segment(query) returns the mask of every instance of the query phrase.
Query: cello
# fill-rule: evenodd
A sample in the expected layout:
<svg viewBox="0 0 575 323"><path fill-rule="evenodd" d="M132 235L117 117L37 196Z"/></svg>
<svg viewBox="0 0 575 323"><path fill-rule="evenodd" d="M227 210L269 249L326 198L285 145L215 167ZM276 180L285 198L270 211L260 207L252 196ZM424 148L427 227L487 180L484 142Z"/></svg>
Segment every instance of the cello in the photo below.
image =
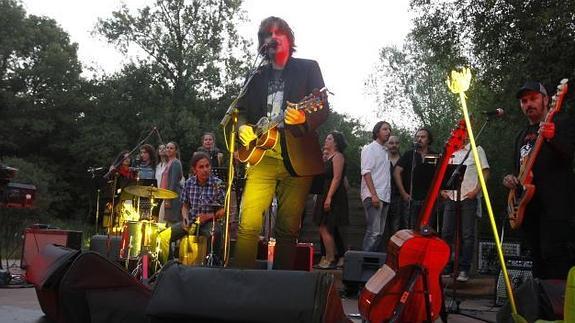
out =
<svg viewBox="0 0 575 323"><path fill-rule="evenodd" d="M465 122L461 120L445 145L441 160L436 169L430 190L427 195L415 230L404 229L397 232L391 237L387 250L388 254L386 262L368 281L359 296L358 307L363 319L372 322L432 322L438 318L443 301L443 295L440 283L440 275L449 260L450 254L450 248L428 225L451 155L463 146L463 142L467 136Z"/></svg>

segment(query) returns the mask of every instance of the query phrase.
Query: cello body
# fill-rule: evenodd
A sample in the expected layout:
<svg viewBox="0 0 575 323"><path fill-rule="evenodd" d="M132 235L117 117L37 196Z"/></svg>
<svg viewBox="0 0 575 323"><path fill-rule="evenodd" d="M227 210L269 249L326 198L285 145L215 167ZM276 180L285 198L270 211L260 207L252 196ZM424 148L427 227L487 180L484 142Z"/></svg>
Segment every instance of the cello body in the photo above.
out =
<svg viewBox="0 0 575 323"><path fill-rule="evenodd" d="M445 146L442 158L436 169L432 183L419 216L417 230L400 230L393 235L388 245L388 254L386 264L381 268L370 278L361 292L358 302L358 307L363 318L370 322L420 322L425 321L432 322L438 318L442 307L443 299L443 293L440 281L440 275L450 258L450 247L427 226L444 177L451 155L462 146L466 135L465 121L461 120L452 134Z"/></svg>
<svg viewBox="0 0 575 323"><path fill-rule="evenodd" d="M438 318L442 303L442 292L440 284L440 278L441 272L449 260L450 247L437 236L427 237L411 230L400 230L392 236L388 248L388 255L386 264L377 271L370 279L361 293L358 303L360 311L369 322L385 322L390 320L394 315L398 305L403 297L407 297L405 305L406 310L403 310L398 318L398 322L421 322L427 320L426 302L425 298L428 297L431 308L431 316L433 320ZM422 267L426 272L417 276L414 287L409 296L405 295L405 284L415 272L416 265ZM425 293L425 283L428 288L429 294ZM410 308L419 310L409 310Z"/></svg>

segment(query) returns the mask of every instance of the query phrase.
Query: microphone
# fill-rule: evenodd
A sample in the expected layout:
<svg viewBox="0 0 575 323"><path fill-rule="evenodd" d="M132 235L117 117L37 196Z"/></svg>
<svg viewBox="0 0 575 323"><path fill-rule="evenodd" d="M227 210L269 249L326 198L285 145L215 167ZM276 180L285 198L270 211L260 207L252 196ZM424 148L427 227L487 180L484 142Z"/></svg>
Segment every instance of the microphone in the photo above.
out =
<svg viewBox="0 0 575 323"><path fill-rule="evenodd" d="M501 108L498 108L492 111L483 111L480 113L488 117L501 117L505 115L505 110Z"/></svg>
<svg viewBox="0 0 575 323"><path fill-rule="evenodd" d="M277 40L273 39L268 42L263 44L262 47L262 53L266 55L268 55L270 49L276 49L278 45L278 44Z"/></svg>
<svg viewBox="0 0 575 323"><path fill-rule="evenodd" d="M105 167L89 167L87 170L88 173L92 173L103 169Z"/></svg>
<svg viewBox="0 0 575 323"><path fill-rule="evenodd" d="M421 148L421 144L420 144L417 142L413 142L412 144L413 148Z"/></svg>

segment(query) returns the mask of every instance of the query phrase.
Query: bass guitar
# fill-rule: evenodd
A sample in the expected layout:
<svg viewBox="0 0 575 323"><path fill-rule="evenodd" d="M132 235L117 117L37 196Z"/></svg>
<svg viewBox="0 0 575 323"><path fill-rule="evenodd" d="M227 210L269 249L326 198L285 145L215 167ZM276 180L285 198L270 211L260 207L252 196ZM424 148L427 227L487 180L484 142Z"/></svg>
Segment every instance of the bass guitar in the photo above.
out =
<svg viewBox="0 0 575 323"><path fill-rule="evenodd" d="M450 254L450 248L442 239L438 237L428 225L451 155L462 147L466 134L465 122L461 120L445 146L444 152L436 169L430 189L426 197L423 208L419 216L418 225L415 230L400 230L393 235L388 245L386 263L368 281L360 294L358 305L362 317L369 322L433 322L438 318L443 301L443 295L440 283L440 275L449 260Z"/></svg>
<svg viewBox="0 0 575 323"><path fill-rule="evenodd" d="M535 192L535 185L533 185L533 176L532 169L543 144L544 140L543 136L539 134L532 149L529 154L525 157L521 163L518 177L519 183L516 188L510 190L508 197L508 202L507 213L510 225L512 229L518 229L523 223L526 206L530 202ZM567 93L568 89L567 79L563 79L558 86L556 94L552 98L550 105L551 108L545 118L545 122L553 122L553 118L557 112L561 109L564 98Z"/></svg>
<svg viewBox="0 0 575 323"><path fill-rule="evenodd" d="M267 117L263 117L253 126L256 138L250 142L245 146L239 144L238 153L238 159L242 162L246 162L253 166L259 163L267 150L272 148L276 145L279 135L278 125L282 123L284 119L284 114L283 112L270 119ZM295 103L287 102L287 108L291 108L311 113L318 111L324 108L326 101L328 91L325 87L320 90L316 90L309 95L305 97L299 102Z"/></svg>

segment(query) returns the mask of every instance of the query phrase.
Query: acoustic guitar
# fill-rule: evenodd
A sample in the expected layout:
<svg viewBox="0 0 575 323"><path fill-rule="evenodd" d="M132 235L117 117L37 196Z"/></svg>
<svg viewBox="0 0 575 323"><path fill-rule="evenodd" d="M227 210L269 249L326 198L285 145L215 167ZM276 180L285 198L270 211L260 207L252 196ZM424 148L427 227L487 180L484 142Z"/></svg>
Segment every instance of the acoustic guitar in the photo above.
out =
<svg viewBox="0 0 575 323"><path fill-rule="evenodd" d="M440 275L449 260L450 254L450 249L446 242L436 235L428 225L450 158L454 152L461 148L466 137L466 128L465 123L462 119L452 134L445 147L418 220L418 225L415 230L400 230L393 235L388 245L386 263L368 281L360 294L358 305L362 317L369 322L433 322L438 318L443 301L443 295L440 283Z"/></svg>
<svg viewBox="0 0 575 323"><path fill-rule="evenodd" d="M516 188L510 190L508 197L508 202L507 213L510 225L512 229L518 229L523 223L526 207L532 198L535 192L535 185L533 185L533 175L532 171L534 164L543 144L544 140L543 136L539 134L535 142L534 146L526 157L521 163L518 177L519 183ZM560 111L565 96L568 90L568 79L563 79L558 86L556 94L552 98L550 105L551 108L545 118L545 122L553 122L553 118L556 113Z"/></svg>
<svg viewBox="0 0 575 323"><path fill-rule="evenodd" d="M278 126L284 121L284 113L282 112L272 118L263 117L253 126L256 138L250 142L245 146L239 144L238 153L238 159L242 162L246 162L253 166L259 163L267 150L273 148L276 144L279 137L279 133ZM311 113L318 111L325 107L328 91L325 87L320 90L315 90L309 95L305 97L300 101L296 103L286 102L287 108L291 108Z"/></svg>

